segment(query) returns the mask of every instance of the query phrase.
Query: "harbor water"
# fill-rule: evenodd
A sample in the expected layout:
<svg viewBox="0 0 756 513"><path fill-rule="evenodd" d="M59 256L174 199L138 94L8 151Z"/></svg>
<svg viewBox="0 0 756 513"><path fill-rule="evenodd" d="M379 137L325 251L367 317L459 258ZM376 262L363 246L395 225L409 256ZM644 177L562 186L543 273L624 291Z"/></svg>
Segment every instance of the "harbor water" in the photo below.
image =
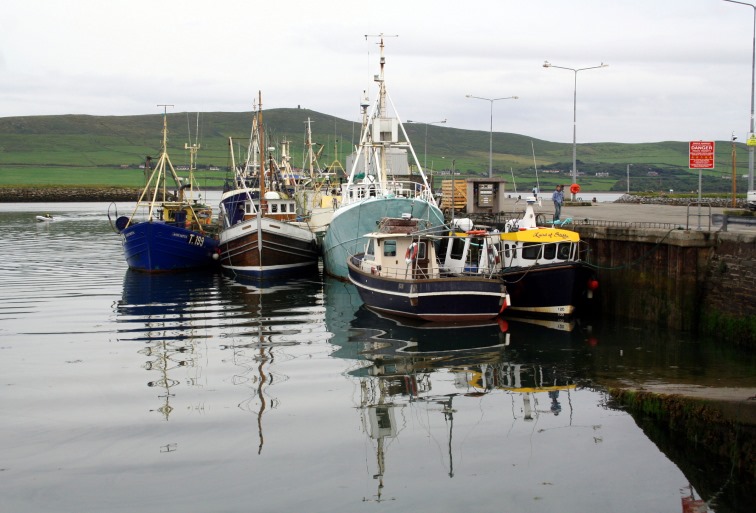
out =
<svg viewBox="0 0 756 513"><path fill-rule="evenodd" d="M585 319L539 324L512 319L469 327L414 326L367 311L352 285L316 275L278 283L243 283L213 272L149 276L127 270L119 237L112 229L104 203L0 204L0 233L4 251L0 275L0 512L157 512L492 512L681 511L687 504L718 513L753 511L752 492L720 462L696 459L696 446L683 458L612 401L605 387L615 383L678 383L708 385L754 386L754 357L717 342L611 319ZM56 220L39 224L34 217L49 211Z"/></svg>

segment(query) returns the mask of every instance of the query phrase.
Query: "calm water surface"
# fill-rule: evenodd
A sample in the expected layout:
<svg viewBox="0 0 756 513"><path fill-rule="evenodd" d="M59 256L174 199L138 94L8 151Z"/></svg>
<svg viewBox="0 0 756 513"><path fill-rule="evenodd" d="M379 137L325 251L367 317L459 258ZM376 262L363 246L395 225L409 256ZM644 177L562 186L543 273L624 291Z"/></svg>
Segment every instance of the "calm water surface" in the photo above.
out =
<svg viewBox="0 0 756 513"><path fill-rule="evenodd" d="M471 328L409 327L365 310L352 286L318 276L260 287L215 274L150 276L127 271L120 243L106 217L107 203L44 205L58 220L46 226L33 221L40 205L0 204L0 237L5 254L0 263L0 507L3 512L438 512L545 512L679 512L690 497L709 500L708 511L753 511L738 478L705 461L682 460L660 440L652 440L630 415L614 406L602 386L613 380L754 385L754 357L722 349L714 342L606 321L541 326L508 319L505 333L499 323Z"/></svg>

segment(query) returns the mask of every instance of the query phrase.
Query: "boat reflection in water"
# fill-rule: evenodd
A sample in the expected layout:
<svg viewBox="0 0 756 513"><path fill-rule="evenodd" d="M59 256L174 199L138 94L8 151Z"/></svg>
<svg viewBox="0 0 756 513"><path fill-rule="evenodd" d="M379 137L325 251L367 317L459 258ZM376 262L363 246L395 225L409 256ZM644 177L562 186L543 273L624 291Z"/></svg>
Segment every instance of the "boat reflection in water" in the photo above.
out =
<svg viewBox="0 0 756 513"><path fill-rule="evenodd" d="M195 387L201 372L197 364L201 356L201 347L194 343L198 330L212 317L214 290L218 284L219 276L211 271L183 273L150 274L127 270L124 277L122 299L114 305L119 325L118 334L119 341L143 342L144 346L137 351L146 358L144 369L155 373L146 385L160 389L158 396L161 400L160 406L151 410L159 412L167 421L173 409L169 401L174 395L173 389L183 381ZM184 369L181 380L175 378L179 376L178 369Z"/></svg>
<svg viewBox="0 0 756 513"><path fill-rule="evenodd" d="M563 355L576 333L574 322L544 325L514 320L488 322L476 325L409 324L407 320L382 316L361 305L355 289L349 285L326 280L327 311L326 320L334 337L331 341L337 348L333 355L354 360L356 365L346 374L358 382L360 422L375 451L375 470L372 474L377 483L376 494L363 499L370 501L389 500L384 495L384 480L389 466L387 462L389 445L407 427L408 419L425 419L430 437L441 422L445 426L444 442L436 441L443 448L445 471L450 478L454 477L455 454L459 457L462 445L454 446L454 422L461 412L471 413L471 401L477 402L492 393L510 397L512 418L507 422L534 422L542 415L559 416L565 409L569 412L564 423L571 424L573 415L570 395L577 387L570 365ZM469 431L470 419L464 419L462 428ZM524 346L540 348L531 354ZM405 441L402 457L406 457L407 446Z"/></svg>
<svg viewBox="0 0 756 513"><path fill-rule="evenodd" d="M207 375L212 369L204 369L202 365L214 351L229 352L231 357L223 356L223 361L232 363L235 369L229 381L235 386L249 387L249 395L237 407L256 415L259 440L258 454L263 448L263 414L275 408L278 399L270 393L271 385L288 380L278 369L278 360L288 360L283 348L328 337L323 327L322 314L321 285L319 281L262 282L255 280L253 285L226 278L219 273L146 274L128 270L125 274L122 299L114 305L119 324L118 339L122 342L143 342L137 352L146 357L143 367L152 373L147 385L160 389L161 404L150 411L159 411L167 421L174 408L171 404L179 387L184 388L183 401L192 410L204 409L204 388L213 388Z"/></svg>

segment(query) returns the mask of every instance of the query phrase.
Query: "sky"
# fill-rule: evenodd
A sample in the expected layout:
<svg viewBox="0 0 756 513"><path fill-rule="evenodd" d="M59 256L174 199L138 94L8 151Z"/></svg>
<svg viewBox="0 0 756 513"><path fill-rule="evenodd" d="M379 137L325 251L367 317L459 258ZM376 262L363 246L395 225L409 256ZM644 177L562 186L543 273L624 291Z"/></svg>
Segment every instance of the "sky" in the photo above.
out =
<svg viewBox="0 0 756 513"><path fill-rule="evenodd" d="M573 112L576 112L576 142L647 142L746 139L750 127L754 8L719 0L384 0L374 3L345 0L205 0L3 0L0 9L0 117L67 114L126 115L162 113L159 104L172 104L171 112L253 111L260 90L264 109L302 107L356 122L364 90L375 100L373 76L379 72L379 34L384 34L387 88L400 118L463 129L515 133L555 142L573 142ZM543 67L544 60L563 68L607 67L578 71Z"/></svg>

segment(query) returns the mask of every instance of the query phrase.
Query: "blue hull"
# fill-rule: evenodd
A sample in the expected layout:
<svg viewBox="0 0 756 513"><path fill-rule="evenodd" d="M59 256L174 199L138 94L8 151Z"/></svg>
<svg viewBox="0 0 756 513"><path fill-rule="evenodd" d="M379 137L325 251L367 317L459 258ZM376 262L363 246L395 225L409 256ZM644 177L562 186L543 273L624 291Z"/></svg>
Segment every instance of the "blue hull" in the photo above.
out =
<svg viewBox="0 0 756 513"><path fill-rule="evenodd" d="M507 306L506 289L502 282L497 279L492 279L469 277L456 277L429 279L403 280L382 277L364 272L350 262L348 266L349 280L355 285L362 300L368 308L394 315L436 322L466 322L492 319L498 316Z"/></svg>
<svg viewBox="0 0 756 513"><path fill-rule="evenodd" d="M218 241L207 234L158 221L149 222L145 221L128 226L121 233L126 260L130 269L145 272L171 272L212 267L217 265L218 259L217 251Z"/></svg>

